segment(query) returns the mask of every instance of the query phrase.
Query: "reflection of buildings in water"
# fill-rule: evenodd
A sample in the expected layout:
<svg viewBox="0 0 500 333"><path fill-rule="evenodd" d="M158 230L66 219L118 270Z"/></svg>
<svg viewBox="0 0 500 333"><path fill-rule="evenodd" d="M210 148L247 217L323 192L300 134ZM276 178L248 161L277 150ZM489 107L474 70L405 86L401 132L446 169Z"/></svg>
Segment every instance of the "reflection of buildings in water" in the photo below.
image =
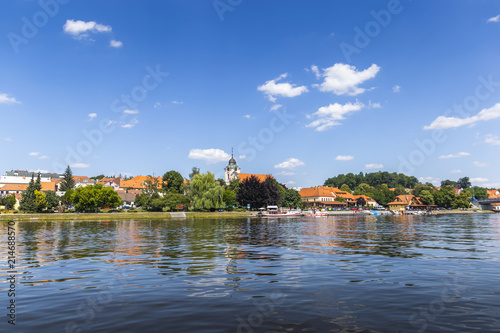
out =
<svg viewBox="0 0 500 333"><path fill-rule="evenodd" d="M311 220L304 220L304 226L301 247L304 251L319 253L345 253L347 249L361 249L376 250L387 244L396 242L392 245L403 246L409 245L402 241L416 240L418 238L414 223L415 216L399 216L391 223L388 219L379 220L374 216L369 215L365 216L349 216L331 219Z"/></svg>

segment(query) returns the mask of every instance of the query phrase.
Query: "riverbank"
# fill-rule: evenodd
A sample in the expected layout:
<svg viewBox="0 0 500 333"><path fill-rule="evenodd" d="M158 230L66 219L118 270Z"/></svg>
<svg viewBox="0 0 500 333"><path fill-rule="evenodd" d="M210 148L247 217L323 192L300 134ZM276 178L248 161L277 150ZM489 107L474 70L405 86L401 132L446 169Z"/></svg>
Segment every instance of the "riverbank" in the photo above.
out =
<svg viewBox="0 0 500 333"><path fill-rule="evenodd" d="M157 219L171 219L172 215L168 212L142 212L126 213L71 213L31 214L0 214L0 221L9 221L13 220L24 221L97 221L120 220L134 220ZM207 219L232 218L242 218L255 217L258 212L185 212L186 218L191 218L196 219L200 218ZM449 214L491 214L495 213L491 211L471 210L439 210L432 213L438 215ZM329 212L328 216L345 215L361 215L352 211L335 211Z"/></svg>
<svg viewBox="0 0 500 333"><path fill-rule="evenodd" d="M124 213L61 213L39 214L0 214L0 221L9 221L13 220L24 221L95 221L118 220L133 220L156 219L169 219L173 216L168 212L138 212L132 213L130 212ZM254 216L254 212L185 212L186 218L202 218L207 219L230 218L243 218Z"/></svg>

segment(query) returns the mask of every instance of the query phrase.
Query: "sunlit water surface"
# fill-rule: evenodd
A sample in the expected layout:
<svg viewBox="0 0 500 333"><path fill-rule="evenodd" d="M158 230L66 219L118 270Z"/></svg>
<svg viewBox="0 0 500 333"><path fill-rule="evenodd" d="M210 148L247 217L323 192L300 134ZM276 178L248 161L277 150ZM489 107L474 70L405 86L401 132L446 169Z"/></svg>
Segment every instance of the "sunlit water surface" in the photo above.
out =
<svg viewBox="0 0 500 333"><path fill-rule="evenodd" d="M6 323L7 284L3 278L0 285L1 331L18 332L500 332L500 214L474 215L404 216L383 217L365 216L265 220L259 219L118 221L96 222L16 222L17 241L17 314L15 330ZM6 223L2 223L1 274L7 276Z"/></svg>

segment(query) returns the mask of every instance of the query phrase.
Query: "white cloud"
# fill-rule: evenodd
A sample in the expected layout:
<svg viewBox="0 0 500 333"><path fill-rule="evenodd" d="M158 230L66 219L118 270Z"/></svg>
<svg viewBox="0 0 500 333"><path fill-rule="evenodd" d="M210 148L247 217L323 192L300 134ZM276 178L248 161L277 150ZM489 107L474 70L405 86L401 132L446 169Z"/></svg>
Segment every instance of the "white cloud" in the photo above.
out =
<svg viewBox="0 0 500 333"><path fill-rule="evenodd" d="M90 113L88 114L89 120L90 121L97 117L97 113Z"/></svg>
<svg viewBox="0 0 500 333"><path fill-rule="evenodd" d="M441 116L437 117L430 125L424 127L425 130L436 129L445 129L463 126L473 124L479 121L485 121L500 118L500 103L497 103L492 107L488 109L484 109L480 111L477 115L466 118L460 118Z"/></svg>
<svg viewBox="0 0 500 333"><path fill-rule="evenodd" d="M39 156L40 154L40 152L31 152L30 151L29 156Z"/></svg>
<svg viewBox="0 0 500 333"><path fill-rule="evenodd" d="M247 114L249 115L245 115L242 117L249 119L251 118L251 115Z"/></svg>
<svg viewBox="0 0 500 333"><path fill-rule="evenodd" d="M78 39L87 38L89 35L89 33L98 33L111 32L112 29L111 26L108 26L96 23L95 21L91 21L87 22L80 20L74 21L76 20L67 20L63 27L64 32L73 36Z"/></svg>
<svg viewBox="0 0 500 333"><path fill-rule="evenodd" d="M238 159L246 159L246 155L240 155L239 154Z"/></svg>
<svg viewBox="0 0 500 333"><path fill-rule="evenodd" d="M321 78L321 74L318 67L316 65L312 65L311 67L311 71L315 74L316 78L319 79Z"/></svg>
<svg viewBox="0 0 500 333"><path fill-rule="evenodd" d="M123 46L123 43L120 41L115 40L111 40L110 42L110 46L115 48L119 48Z"/></svg>
<svg viewBox="0 0 500 333"><path fill-rule="evenodd" d="M401 89L402 88L398 85L395 85L392 89L394 93L399 93Z"/></svg>
<svg viewBox="0 0 500 333"><path fill-rule="evenodd" d="M451 170L450 173L455 174L463 173L462 172L462 170L454 169L455 170Z"/></svg>
<svg viewBox="0 0 500 333"><path fill-rule="evenodd" d="M467 152L460 152L456 154L443 155L439 156L439 159L446 159L455 158L459 158L467 156L470 156L471 154Z"/></svg>
<svg viewBox="0 0 500 333"><path fill-rule="evenodd" d="M483 182L482 187L494 189L500 189L500 183L496 182L498 183L484 183Z"/></svg>
<svg viewBox="0 0 500 333"><path fill-rule="evenodd" d="M21 103L14 98L16 97L12 97L5 93L0 93L0 104L18 104Z"/></svg>
<svg viewBox="0 0 500 333"><path fill-rule="evenodd" d="M154 108L158 108L162 105L161 104L160 102L156 102L154 105Z"/></svg>
<svg viewBox="0 0 500 333"><path fill-rule="evenodd" d="M287 73L281 75L277 78L272 80L267 81L264 85L258 86L257 90L265 93L271 102L275 102L277 97L294 97L299 96L304 93L308 92L307 87L303 86L295 86L295 84L287 83L289 82L283 83L275 83L282 79L287 77Z"/></svg>
<svg viewBox="0 0 500 333"><path fill-rule="evenodd" d="M277 110L283 106L279 104L276 104L271 107L271 111L273 111Z"/></svg>
<svg viewBox="0 0 500 333"><path fill-rule="evenodd" d="M384 166L382 164L378 164L375 163L371 164L366 164L365 167L367 169L382 169Z"/></svg>
<svg viewBox="0 0 500 333"><path fill-rule="evenodd" d="M485 168L483 167L488 167L489 165L490 164L486 163L475 161L474 164L476 167Z"/></svg>
<svg viewBox="0 0 500 333"><path fill-rule="evenodd" d="M274 168L281 169L292 169L301 166L305 165L305 163L296 158L290 158L285 161L274 166Z"/></svg>
<svg viewBox="0 0 500 333"><path fill-rule="evenodd" d="M423 183L430 183L436 186L440 185L440 179L435 177L418 177L419 181Z"/></svg>
<svg viewBox="0 0 500 333"><path fill-rule="evenodd" d="M489 134L490 135L486 135L485 142L486 143L493 145L500 145L500 141L499 137L495 135Z"/></svg>
<svg viewBox="0 0 500 333"><path fill-rule="evenodd" d="M291 176L292 176L296 174L293 172L286 171L283 171L279 172L275 175Z"/></svg>
<svg viewBox="0 0 500 333"><path fill-rule="evenodd" d="M477 182L482 183L487 182L490 180L487 178L477 177L479 178L471 178L470 181L475 183L479 183Z"/></svg>
<svg viewBox="0 0 500 333"><path fill-rule="evenodd" d="M368 108L378 109L382 108L380 103L378 102L373 102L373 104L370 100L369 103Z"/></svg>
<svg viewBox="0 0 500 333"><path fill-rule="evenodd" d="M137 114L140 112L137 110L124 110L123 113L126 114Z"/></svg>
<svg viewBox="0 0 500 333"><path fill-rule="evenodd" d="M311 118L313 116L317 116L316 120L305 126L308 127L313 127L317 131L323 131L333 126L340 125L342 124L339 121L344 119L347 114L361 110L365 105L357 101L354 104L350 102L344 105L337 103L328 105L330 106L320 107L312 116L308 114L308 118Z"/></svg>
<svg viewBox="0 0 500 333"><path fill-rule="evenodd" d="M493 23L495 23L500 21L500 15L497 15L497 16L489 18L487 21L487 23L495 22Z"/></svg>
<svg viewBox="0 0 500 333"><path fill-rule="evenodd" d="M183 102L181 101L177 101L175 100L171 102L174 104L183 104Z"/></svg>
<svg viewBox="0 0 500 333"><path fill-rule="evenodd" d="M70 167L72 168L79 169L91 167L90 166L89 164L81 163L74 163L76 164L71 164Z"/></svg>
<svg viewBox="0 0 500 333"><path fill-rule="evenodd" d="M284 184L287 185L287 187L289 187L294 185L297 183L294 181L289 181Z"/></svg>
<svg viewBox="0 0 500 333"><path fill-rule="evenodd" d="M211 148L213 149L191 149L187 158L194 159L204 160L206 163L211 164L222 162L227 162L232 156L220 149Z"/></svg>
<svg viewBox="0 0 500 333"><path fill-rule="evenodd" d="M338 155L336 158L337 161L349 161L354 159L354 157L353 156L345 155Z"/></svg>
<svg viewBox="0 0 500 333"><path fill-rule="evenodd" d="M355 66L351 66L347 64L337 63L330 67L323 70L321 76L325 78L323 83L318 86L320 91L325 92L331 92L337 95L346 95L354 96L365 92L366 89L357 86L366 81L375 77L381 68L375 64L372 64L369 68L362 71L358 71Z"/></svg>
<svg viewBox="0 0 500 333"><path fill-rule="evenodd" d="M43 155L39 157L40 160L49 159L50 159L50 157L45 155Z"/></svg>
<svg viewBox="0 0 500 333"><path fill-rule="evenodd" d="M9 142L13 141L12 140L10 137L6 137L5 139L4 137L4 141Z"/></svg>
<svg viewBox="0 0 500 333"><path fill-rule="evenodd" d="M121 127L124 128L130 129L134 127L139 121L137 119L133 119L130 123L122 125Z"/></svg>

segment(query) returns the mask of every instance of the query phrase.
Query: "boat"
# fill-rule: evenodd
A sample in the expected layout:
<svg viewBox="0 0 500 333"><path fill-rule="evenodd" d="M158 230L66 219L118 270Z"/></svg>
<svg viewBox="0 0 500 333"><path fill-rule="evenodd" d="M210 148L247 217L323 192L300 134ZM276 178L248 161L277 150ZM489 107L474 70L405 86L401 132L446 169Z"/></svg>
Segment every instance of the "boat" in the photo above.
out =
<svg viewBox="0 0 500 333"><path fill-rule="evenodd" d="M271 206L267 206L267 210L262 212L262 217L299 217L303 214L299 211L284 209L280 209L276 206L270 205Z"/></svg>
<svg viewBox="0 0 500 333"><path fill-rule="evenodd" d="M310 211L303 212L302 216L303 215L309 217L323 217L328 216L327 212L323 211L319 211L313 210L314 211L308 210Z"/></svg>

